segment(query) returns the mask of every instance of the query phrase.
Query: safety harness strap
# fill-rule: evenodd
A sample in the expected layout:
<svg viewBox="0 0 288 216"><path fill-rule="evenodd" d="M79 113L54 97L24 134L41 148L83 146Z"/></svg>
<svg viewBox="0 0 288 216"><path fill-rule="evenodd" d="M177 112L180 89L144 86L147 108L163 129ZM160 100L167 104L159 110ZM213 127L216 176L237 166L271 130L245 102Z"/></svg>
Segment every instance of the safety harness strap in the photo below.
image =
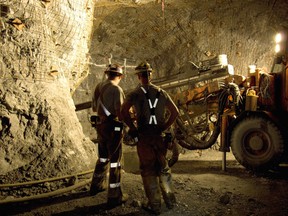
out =
<svg viewBox="0 0 288 216"><path fill-rule="evenodd" d="M101 100L101 98L99 101L102 108L107 117L109 117L111 114L109 111L104 105Z"/></svg>
<svg viewBox="0 0 288 216"><path fill-rule="evenodd" d="M102 108L104 112L107 117L111 116L112 114L105 106L102 101L103 99L103 94L108 87L112 85L109 83L108 83L103 86L102 87L100 91L100 94L99 103Z"/></svg>
<svg viewBox="0 0 288 216"><path fill-rule="evenodd" d="M161 90L159 87L157 94L156 93L156 97L154 102L153 104L150 98L149 99L148 93L145 89L145 88L141 86L142 91L144 92L145 96L148 101L149 106L150 110L150 115L149 124L153 124L153 121L155 125L157 125L157 121L155 113L155 109L157 105L159 98Z"/></svg>

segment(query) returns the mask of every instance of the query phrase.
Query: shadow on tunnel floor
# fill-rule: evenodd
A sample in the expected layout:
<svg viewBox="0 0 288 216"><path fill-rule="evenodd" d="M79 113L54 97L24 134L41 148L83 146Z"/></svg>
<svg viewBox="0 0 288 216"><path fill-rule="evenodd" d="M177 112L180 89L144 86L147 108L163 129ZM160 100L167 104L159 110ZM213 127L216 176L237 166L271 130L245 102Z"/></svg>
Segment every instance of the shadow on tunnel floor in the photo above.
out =
<svg viewBox="0 0 288 216"><path fill-rule="evenodd" d="M241 165L235 160L227 160L225 166L221 160L179 160L172 168L172 173L179 174L205 174L203 173L231 175L246 177L251 176L268 178L273 179L279 179L288 180L288 164L284 163L265 171L253 171L247 169Z"/></svg>
<svg viewBox="0 0 288 216"><path fill-rule="evenodd" d="M73 200L84 198L89 196L89 191L83 191L79 192L66 194L64 194L54 197L49 197L21 202L14 202L2 204L0 206L0 215L3 216L17 215L22 213L32 211L32 210L43 206L43 207L49 205L57 203L62 203Z"/></svg>

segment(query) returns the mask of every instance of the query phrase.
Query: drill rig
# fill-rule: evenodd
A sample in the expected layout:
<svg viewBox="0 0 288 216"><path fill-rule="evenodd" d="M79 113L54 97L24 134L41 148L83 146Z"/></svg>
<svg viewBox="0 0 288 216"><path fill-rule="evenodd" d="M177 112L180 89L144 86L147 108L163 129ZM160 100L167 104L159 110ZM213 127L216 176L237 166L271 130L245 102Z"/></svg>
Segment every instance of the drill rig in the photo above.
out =
<svg viewBox="0 0 288 216"><path fill-rule="evenodd" d="M201 61L198 66L195 63L191 62L194 66L195 70L187 74L176 75L168 80L159 78L152 82L168 91L172 96L181 113L176 121L175 128L175 137L179 144L183 147L190 150L210 148L220 140L220 145L219 150L223 152L228 152L231 150L237 161L246 168L254 171L267 170L276 166L280 163L287 160L287 152L288 106L288 73L287 52L288 48L287 41L287 33L277 34L276 40L277 52L271 72L264 71L260 68L250 68L248 76L234 75L231 66L224 60L226 55L221 55L215 58L209 60Z"/></svg>

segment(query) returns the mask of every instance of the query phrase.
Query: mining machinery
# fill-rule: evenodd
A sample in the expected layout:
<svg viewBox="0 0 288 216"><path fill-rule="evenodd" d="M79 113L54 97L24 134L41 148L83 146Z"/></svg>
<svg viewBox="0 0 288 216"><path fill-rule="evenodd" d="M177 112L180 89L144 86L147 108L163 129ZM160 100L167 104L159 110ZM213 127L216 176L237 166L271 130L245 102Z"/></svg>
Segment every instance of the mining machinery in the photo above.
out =
<svg viewBox="0 0 288 216"><path fill-rule="evenodd" d="M284 161L287 161L287 142L288 92L288 73L287 52L288 48L287 43L287 33L283 32L276 35L276 52L272 69L268 72L253 65L247 66L248 72L246 76L234 74L233 66L228 64L227 55L220 55L211 59L199 62L198 64L191 62L194 67L193 75L182 74L166 79L157 78L153 83L167 90L172 96L181 113L176 121L174 129L175 139L182 147L190 150L203 149L208 149L218 144L219 150L226 153L231 150L237 161L247 169L257 171L269 170L274 168Z"/></svg>

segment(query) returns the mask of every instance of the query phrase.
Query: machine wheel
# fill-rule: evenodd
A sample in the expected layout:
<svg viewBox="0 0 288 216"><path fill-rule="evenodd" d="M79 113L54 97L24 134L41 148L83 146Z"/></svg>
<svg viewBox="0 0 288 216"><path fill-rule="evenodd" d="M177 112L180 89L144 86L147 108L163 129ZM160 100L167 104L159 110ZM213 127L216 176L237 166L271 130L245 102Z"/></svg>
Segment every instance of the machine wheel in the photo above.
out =
<svg viewBox="0 0 288 216"><path fill-rule="evenodd" d="M262 117L258 116L250 116L246 117L235 126L232 131L231 136L231 148L234 155L237 161L242 165L248 169L257 171L267 170L273 166L279 164L279 161L284 151L284 144L283 137L279 129L272 121L267 118Z"/></svg>

